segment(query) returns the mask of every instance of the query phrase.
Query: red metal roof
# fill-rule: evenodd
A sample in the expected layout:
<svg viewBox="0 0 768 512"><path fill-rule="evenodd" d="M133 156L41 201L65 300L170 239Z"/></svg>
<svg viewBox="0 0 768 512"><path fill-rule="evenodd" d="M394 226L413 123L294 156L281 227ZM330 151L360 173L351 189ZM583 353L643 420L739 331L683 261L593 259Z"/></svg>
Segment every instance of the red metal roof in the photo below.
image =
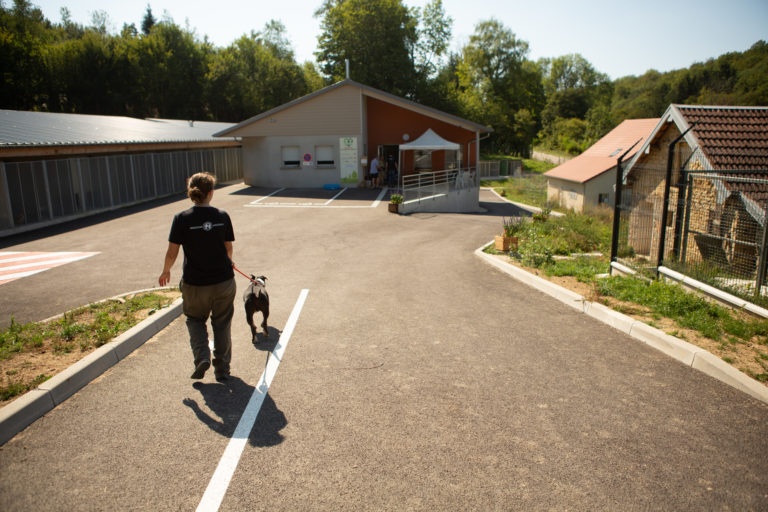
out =
<svg viewBox="0 0 768 512"><path fill-rule="evenodd" d="M580 155L545 173L545 176L580 183L585 183L598 176L614 168L619 157L638 141L631 152L623 158L626 163L640 148L643 142L652 132L659 122L658 118L650 119L633 119L624 121L585 151Z"/></svg>

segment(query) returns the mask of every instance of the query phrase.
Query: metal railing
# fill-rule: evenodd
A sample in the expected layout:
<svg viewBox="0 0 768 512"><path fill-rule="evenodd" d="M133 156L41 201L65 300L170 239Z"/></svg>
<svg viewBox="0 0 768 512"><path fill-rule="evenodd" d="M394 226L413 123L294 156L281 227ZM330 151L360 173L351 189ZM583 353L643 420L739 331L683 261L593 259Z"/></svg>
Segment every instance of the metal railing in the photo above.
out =
<svg viewBox="0 0 768 512"><path fill-rule="evenodd" d="M479 184L476 170L471 168L452 169L424 172L403 176L401 180L403 200L402 211L410 212L418 211L426 205L426 201L430 201L430 209L437 201L444 205L450 202L450 195L462 191L477 188Z"/></svg>
<svg viewBox="0 0 768 512"><path fill-rule="evenodd" d="M480 161L478 164L478 175L482 178L495 177L500 176L501 170L500 161L496 160L497 161Z"/></svg>

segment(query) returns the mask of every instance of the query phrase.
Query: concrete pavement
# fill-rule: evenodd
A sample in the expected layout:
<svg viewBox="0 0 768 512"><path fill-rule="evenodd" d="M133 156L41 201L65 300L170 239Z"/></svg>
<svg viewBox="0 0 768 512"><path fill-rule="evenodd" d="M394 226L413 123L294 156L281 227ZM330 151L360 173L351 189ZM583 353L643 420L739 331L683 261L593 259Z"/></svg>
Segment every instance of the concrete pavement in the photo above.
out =
<svg viewBox="0 0 768 512"><path fill-rule="evenodd" d="M498 257L484 252L484 245L475 251L476 256L529 286L541 291L603 323L617 329L683 363L721 381L768 404L768 388L707 351L600 304L588 301L580 295L510 264ZM5 442L73 394L82 387L128 355L162 329L181 313L180 298L165 310L149 318L72 366L6 406L0 409L0 445Z"/></svg>
<svg viewBox="0 0 768 512"><path fill-rule="evenodd" d="M240 268L269 275L275 326L283 326L300 289L309 289L308 300L221 505L221 510L617 510L766 509L768 481L768 405L697 371L619 330L584 313L584 306L566 305L482 262L475 252L511 213L510 206L483 195L484 215L390 215L385 205L365 206L352 199L336 208L252 207L267 194L240 186L220 190L214 200L232 214L236 230L235 260ZM266 353L278 343L281 327L274 327L266 344L252 346L242 311L237 310L232 332L235 339L234 381L225 387L209 378L190 386L191 363L183 320L177 318L134 352L0 448L0 500L8 510L122 510L195 509L252 393L258 387ZM153 284L160 269L171 214L185 203L181 201L14 246L18 250L84 250L101 252L86 265L75 263L20 284L0 287L0 297L22 292L29 301L67 273L82 286L70 293L79 306L93 289L103 297Z"/></svg>

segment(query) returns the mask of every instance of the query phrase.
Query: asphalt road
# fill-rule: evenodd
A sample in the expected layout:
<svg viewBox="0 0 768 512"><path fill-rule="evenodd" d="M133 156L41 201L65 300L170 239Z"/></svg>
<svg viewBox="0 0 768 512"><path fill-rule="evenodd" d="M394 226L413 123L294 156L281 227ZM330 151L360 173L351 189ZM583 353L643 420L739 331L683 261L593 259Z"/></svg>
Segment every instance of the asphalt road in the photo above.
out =
<svg viewBox="0 0 768 512"><path fill-rule="evenodd" d="M768 510L768 406L518 282L475 257L472 251L492 239L514 207L483 191L480 201L489 212L475 215L428 214L392 215L384 203L371 207L375 191L353 191L327 204L336 192L292 191L286 196L264 197L271 192L237 185L217 190L213 203L231 213L236 231L234 262L246 272L267 274L272 306L270 339L253 346L240 305L234 320L233 381L223 386L210 375L195 385L186 329L181 317L127 358L0 448L0 509L7 511L50 510L193 510L199 505L254 390L303 289L307 294L279 367L224 494L220 511L282 510ZM40 319L94 300L154 286L162 266L171 216L189 203L179 200L71 226L2 241L4 251L92 251L100 254L0 286L0 312L12 310L17 319ZM238 279L240 293L248 282Z"/></svg>

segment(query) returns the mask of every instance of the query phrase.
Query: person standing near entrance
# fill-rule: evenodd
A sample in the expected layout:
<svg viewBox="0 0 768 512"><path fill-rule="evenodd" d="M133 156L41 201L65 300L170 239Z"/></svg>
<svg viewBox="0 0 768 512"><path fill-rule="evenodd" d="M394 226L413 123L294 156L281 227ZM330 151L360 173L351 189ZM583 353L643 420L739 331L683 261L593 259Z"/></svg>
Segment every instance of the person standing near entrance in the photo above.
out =
<svg viewBox="0 0 768 512"><path fill-rule="evenodd" d="M229 215L224 211L210 205L217 179L209 173L199 172L190 177L187 186L187 195L194 203L192 207L175 215L172 222L163 270L158 280L160 286L166 286L170 281L170 271L178 256L179 248L183 248L184 260L180 287L182 294L184 313L194 359L194 370L191 379L201 379L213 363L216 380L225 381L230 374L231 352L231 321L234 314L234 300L236 292L232 258L233 253L234 231ZM210 316L214 339L214 348L212 361L206 324Z"/></svg>
<svg viewBox="0 0 768 512"><path fill-rule="evenodd" d="M373 187L380 187L379 168L379 164L378 155L374 155L371 161L370 168L370 172L371 180Z"/></svg>
<svg viewBox="0 0 768 512"><path fill-rule="evenodd" d="M398 171L397 164L393 155L389 154L387 160L386 169L387 187L393 188L397 186L398 178Z"/></svg>

